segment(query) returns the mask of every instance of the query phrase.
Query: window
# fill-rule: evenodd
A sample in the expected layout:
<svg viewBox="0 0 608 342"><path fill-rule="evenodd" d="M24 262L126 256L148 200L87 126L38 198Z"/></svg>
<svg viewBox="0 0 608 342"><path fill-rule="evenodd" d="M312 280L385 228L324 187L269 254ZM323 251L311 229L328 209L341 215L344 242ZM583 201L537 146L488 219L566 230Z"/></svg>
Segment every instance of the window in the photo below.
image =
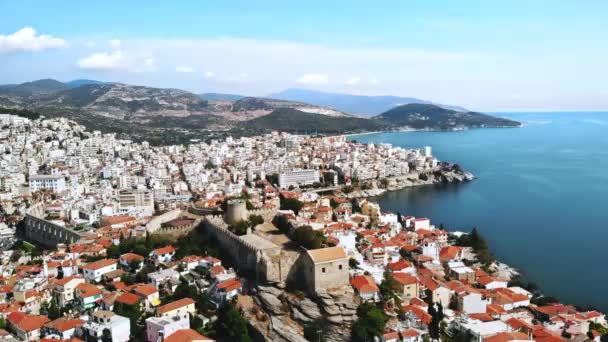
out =
<svg viewBox="0 0 608 342"><path fill-rule="evenodd" d="M322 268L322 273L325 273L326 271L326 269L324 268Z"/></svg>
<svg viewBox="0 0 608 342"><path fill-rule="evenodd" d="M342 265L340 265L338 266L339 270L342 270Z"/></svg>

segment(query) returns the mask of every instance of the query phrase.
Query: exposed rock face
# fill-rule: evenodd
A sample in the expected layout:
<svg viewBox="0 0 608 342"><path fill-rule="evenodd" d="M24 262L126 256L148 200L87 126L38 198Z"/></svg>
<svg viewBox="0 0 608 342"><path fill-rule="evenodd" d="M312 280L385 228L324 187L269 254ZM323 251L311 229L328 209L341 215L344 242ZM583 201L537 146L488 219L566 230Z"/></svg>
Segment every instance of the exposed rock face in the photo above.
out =
<svg viewBox="0 0 608 342"><path fill-rule="evenodd" d="M360 302L351 287L318 294L317 298L301 297L272 286L259 286L257 295L253 298L271 318L267 325L252 323L256 329L270 341L306 341L303 337L303 329L305 325L318 320L323 320L327 322L328 326L325 337L326 341L349 341L351 325L357 317L356 310Z"/></svg>

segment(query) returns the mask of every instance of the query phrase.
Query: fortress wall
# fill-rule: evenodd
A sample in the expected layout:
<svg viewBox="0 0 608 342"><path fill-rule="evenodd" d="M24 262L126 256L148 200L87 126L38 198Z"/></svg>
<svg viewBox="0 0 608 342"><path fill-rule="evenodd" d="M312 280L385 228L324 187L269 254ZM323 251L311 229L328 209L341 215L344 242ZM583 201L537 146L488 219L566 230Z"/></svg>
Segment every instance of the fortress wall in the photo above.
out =
<svg viewBox="0 0 608 342"><path fill-rule="evenodd" d="M62 226L53 223L43 218L44 214L44 203L37 203L28 209L25 216L25 236L27 240L33 241L47 247L56 247L56 245L60 243L69 244L75 243L81 239L84 234Z"/></svg>

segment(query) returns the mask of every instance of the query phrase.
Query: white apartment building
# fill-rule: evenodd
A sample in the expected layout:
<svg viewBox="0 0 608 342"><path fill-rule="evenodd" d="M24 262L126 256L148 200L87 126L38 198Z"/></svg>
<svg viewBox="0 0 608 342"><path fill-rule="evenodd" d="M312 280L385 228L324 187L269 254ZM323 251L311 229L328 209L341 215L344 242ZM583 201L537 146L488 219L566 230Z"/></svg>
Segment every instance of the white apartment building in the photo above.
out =
<svg viewBox="0 0 608 342"><path fill-rule="evenodd" d="M89 336L94 340L101 340L104 329L109 329L113 342L127 342L130 338L130 320L126 317L117 315L110 311L104 311L100 310L93 313L90 320L84 324L83 328L85 332L85 335ZM90 340L85 337L85 340Z"/></svg>
<svg viewBox="0 0 608 342"><path fill-rule="evenodd" d="M41 190L51 190L56 193L64 191L66 187L65 179L63 175L31 175L29 181L30 192L35 192Z"/></svg>
<svg viewBox="0 0 608 342"><path fill-rule="evenodd" d="M147 342L153 342L162 341L177 331L190 328L189 314L186 312L178 314L171 317L151 317L146 319L146 324Z"/></svg>
<svg viewBox="0 0 608 342"><path fill-rule="evenodd" d="M319 171L312 169L304 169L300 170L295 170L283 172L279 174L279 188L287 188L290 186L311 185L314 183L319 181Z"/></svg>

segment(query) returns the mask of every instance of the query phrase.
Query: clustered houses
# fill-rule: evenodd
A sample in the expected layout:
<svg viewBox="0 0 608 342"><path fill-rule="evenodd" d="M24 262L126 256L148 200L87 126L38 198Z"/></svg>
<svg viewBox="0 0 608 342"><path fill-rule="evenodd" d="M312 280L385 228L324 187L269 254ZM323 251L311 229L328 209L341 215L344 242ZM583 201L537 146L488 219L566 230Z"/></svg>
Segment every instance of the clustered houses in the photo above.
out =
<svg viewBox="0 0 608 342"><path fill-rule="evenodd" d="M81 235L100 225L114 229L133 226L145 227L156 210L164 211L190 206L194 198L200 208L216 208L226 196L240 196L245 190L253 207L273 206L277 197L277 189L273 186L265 187L265 182L255 182L271 177L275 186L288 188L302 186L332 188L340 184L349 184L355 180L374 180L389 177L411 177L417 179L419 171L430 171L437 167L438 161L431 154L430 149L404 149L387 145L365 145L348 141L343 137L316 138L277 133L260 136L175 146L152 147L148 144L116 139L114 135L85 131L83 127L67 119L28 120L17 116L0 114L0 156L0 199L7 214L24 215L29 203L42 201L44 205L36 211L37 215L53 224Z"/></svg>
<svg viewBox="0 0 608 342"><path fill-rule="evenodd" d="M284 218L291 231L304 226L322 234L333 247L305 251L311 276L305 285L314 291L336 286L352 286L362 300L385 304L384 311L390 319L381 341L422 341L432 320L428 306L442 303L448 334L465 334L472 341L491 341L584 339L594 324L607 325L603 314L556 303L538 306L531 303L533 294L522 288L509 285L509 272L479 267L471 250L454 245L449 233L432 225L430 219L383 212L379 205L365 199L350 199L343 195L320 195L305 188L312 187L334 188L351 182L405 176L417 177L419 172L432 170L438 166L429 149L411 150L384 145L363 145L338 137L316 138L275 133L261 136L179 146L153 147L115 138L112 134L91 133L67 119L31 120L0 114L0 199L3 209L2 228L11 229L27 212L41 219L28 228L39 228L41 221L56 227L55 236L49 236L47 228L36 231L39 243L53 241L54 250L33 260L20 252L8 250L0 253L0 315L6 322L6 329L20 340L77 339L88 341L111 337L113 341L127 341L134 330L128 317L120 315L121 308L137 308L146 314L144 339L151 341L211 341L189 327L193 316L207 322L212 318L201 315L192 297L165 301L183 282L207 294L215 308L242 294L245 280L238 277L234 269L224 267L219 259L205 255L190 255L178 258L176 246L169 244L137 255L136 250L110 257L108 251L131 237L143 238L159 229L175 230L183 226L181 207L201 215L215 213L227 197L244 195L253 208L279 208L279 198L297 200L303 205L299 211L279 210L277 215ZM380 286L387 276L392 278L392 292L399 300L383 298ZM145 277L133 277L146 269ZM51 312L57 306L61 314Z"/></svg>

